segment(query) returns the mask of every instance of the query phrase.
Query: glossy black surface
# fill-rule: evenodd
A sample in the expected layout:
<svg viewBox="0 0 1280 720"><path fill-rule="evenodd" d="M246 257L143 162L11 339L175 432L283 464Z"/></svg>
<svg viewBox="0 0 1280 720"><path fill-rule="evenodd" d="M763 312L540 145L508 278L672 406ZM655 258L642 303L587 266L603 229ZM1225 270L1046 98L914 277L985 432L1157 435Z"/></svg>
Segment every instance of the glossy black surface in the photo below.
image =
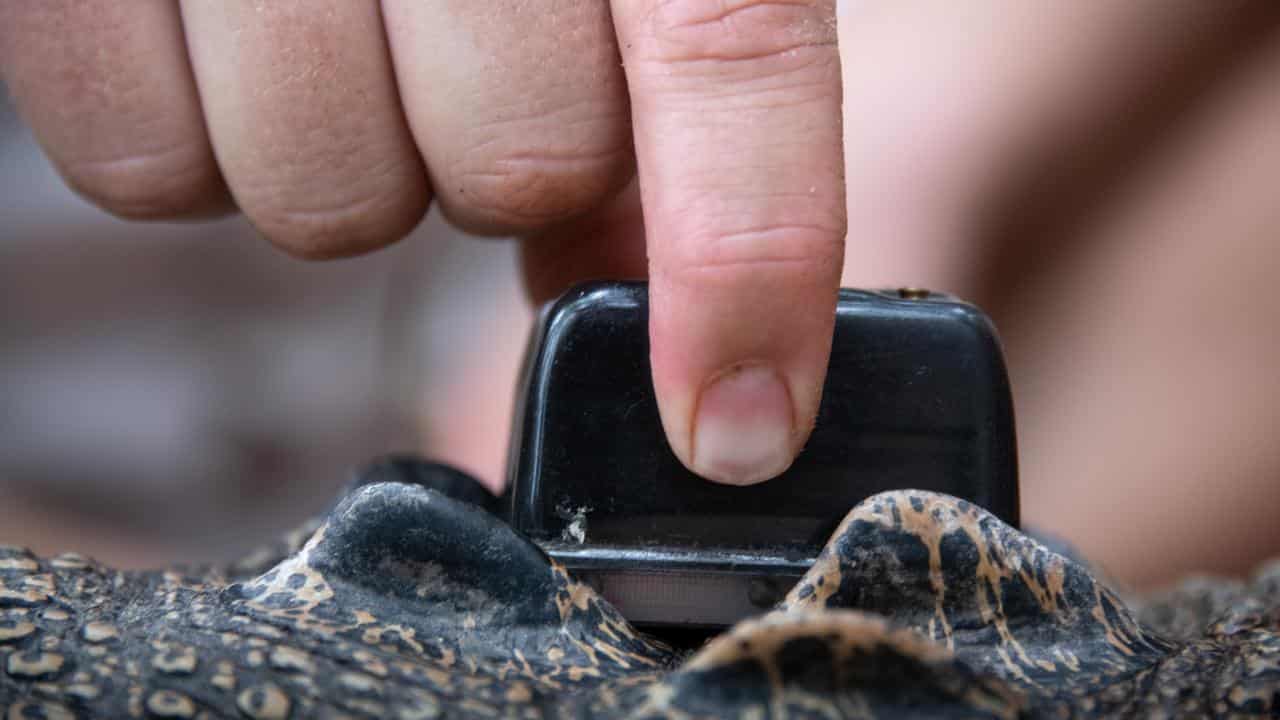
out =
<svg viewBox="0 0 1280 720"><path fill-rule="evenodd" d="M643 283L608 283L578 287L544 310L526 362L522 407L517 409L510 478L512 524L550 549L577 545L577 530L587 545L622 548L669 547L743 552L801 563L813 557L841 518L863 498L884 490L910 488L943 492L975 503L1016 526L1018 505L1013 417L1005 367L992 325L978 309L942 295L902 297L898 292L841 291L830 367L816 429L790 471L766 483L744 488L710 484L685 469L671 452L660 425L648 364L647 289Z"/></svg>

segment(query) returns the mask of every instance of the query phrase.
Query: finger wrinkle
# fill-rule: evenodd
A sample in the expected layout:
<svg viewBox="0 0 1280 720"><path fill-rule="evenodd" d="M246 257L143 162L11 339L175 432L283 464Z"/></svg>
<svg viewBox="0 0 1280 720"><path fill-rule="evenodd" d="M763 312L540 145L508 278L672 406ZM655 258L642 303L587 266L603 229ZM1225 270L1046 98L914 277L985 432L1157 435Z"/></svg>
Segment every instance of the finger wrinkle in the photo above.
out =
<svg viewBox="0 0 1280 720"><path fill-rule="evenodd" d="M799 257L788 255L765 255L723 259L703 262L696 264L686 264L667 269L667 275L678 275L720 273L736 273L745 270L755 273L761 268L771 268L784 273L789 277L801 279L807 282L802 271L806 268L818 270L825 275L834 271L841 265L829 256L817 257Z"/></svg>
<svg viewBox="0 0 1280 720"><path fill-rule="evenodd" d="M336 202L330 204L320 203L308 206L293 204L286 205L282 204L268 212L259 211L258 215L270 220L270 224L277 226L294 226L323 233L324 229L336 227L347 223L352 219L370 215L388 204L384 196L377 195L354 194L337 198Z"/></svg>
<svg viewBox="0 0 1280 720"><path fill-rule="evenodd" d="M606 102L593 98L582 98L551 108L530 108L527 103L511 103L506 106L498 106L489 116L470 125L467 134L484 138L467 146L467 152L476 153L496 143L510 142L513 138L542 137L545 133L535 133L542 126L556 129L553 138L577 139L581 142L628 144L630 115L625 104ZM593 133L582 130L598 131ZM503 112L509 108L511 112Z"/></svg>
<svg viewBox="0 0 1280 720"><path fill-rule="evenodd" d="M703 60L724 62L753 61L782 56L805 47L834 48L837 40L835 2L826 0L799 0L788 2L773 0L664 0L655 4L643 22L649 29L634 58L665 63L680 63Z"/></svg>
<svg viewBox="0 0 1280 720"><path fill-rule="evenodd" d="M351 256L386 244L406 235L416 224L425 208L425 198L416 208L395 193L375 193L371 194L355 194L338 198L331 204L317 204L307 207L290 204L273 205L271 201L259 200L256 208L246 208L246 214L256 228L295 257L316 260ZM292 198L287 196L283 199L287 202Z"/></svg>
<svg viewBox="0 0 1280 720"><path fill-rule="evenodd" d="M842 246L843 228L840 224L776 221L741 225L737 227L694 229L673 253L668 253L661 264L669 273L754 265L813 264L838 272L842 262Z"/></svg>
<svg viewBox="0 0 1280 720"><path fill-rule="evenodd" d="M762 289L765 285L802 286L816 285L825 281L834 274L838 275L842 264L827 257L811 258L784 256L763 256L738 258L693 265L653 268L651 272L662 276L671 284L687 287L702 292L714 287L740 287L746 282ZM759 331L758 325L751 330Z"/></svg>
<svg viewBox="0 0 1280 720"><path fill-rule="evenodd" d="M809 107L813 107L815 113L827 112L826 107L833 100L829 80L809 78L807 82L782 84L776 87L758 88L740 85L734 88L718 86L706 91L693 87L683 88L673 92L665 88L661 98L661 108L664 113L684 116L690 126L712 126L728 117L742 118L744 113L756 113L761 120L768 122L776 111ZM656 106L657 99L651 99L646 106ZM791 117L797 113L787 113Z"/></svg>
<svg viewBox="0 0 1280 720"><path fill-rule="evenodd" d="M686 72L692 74L707 73L709 68L715 68L717 72L725 72L739 64L752 65L766 61L781 61L804 57L808 50L823 55L836 51L836 42L810 42L797 40L796 42L757 43L754 47L739 49L724 47L709 48L698 51L690 50L674 55L669 51L654 50L648 53L639 53L633 57L629 66L639 63L653 63L668 68L678 66L689 68ZM752 76L758 76L758 72L753 69L749 71Z"/></svg>
<svg viewBox="0 0 1280 720"><path fill-rule="evenodd" d="M657 19L666 20L665 25L674 28L698 26L710 23L722 23L734 20L747 11L759 11L769 8L808 8L814 6L812 0L716 0L698 2L691 2L687 0L660 0L655 3L652 15Z"/></svg>
<svg viewBox="0 0 1280 720"><path fill-rule="evenodd" d="M780 205L797 207L810 201L829 202L833 196L842 196L843 163L838 159L816 158L804 166L799 166L791 160L808 147L783 142L757 149L757 157L709 166L692 163L678 175L664 176L666 187L678 191L678 200L670 205L673 210L694 209L704 213L706 207L715 207L727 203L739 213L745 206L761 207L771 200Z"/></svg>
<svg viewBox="0 0 1280 720"><path fill-rule="evenodd" d="M564 175L569 176L581 174L583 170L594 170L599 165L611 165L630 156L629 149L620 147L595 149L586 147L567 149L523 150L501 155L487 164L493 169L464 170L457 175L461 179L472 177L504 177L522 174L549 175Z"/></svg>
<svg viewBox="0 0 1280 720"><path fill-rule="evenodd" d="M463 205L472 211L480 211L489 217L489 222L522 228L541 226L561 221L586 210L602 188L618 188L626 181L631 165L631 156L628 148L615 148L602 151L553 154L530 152L504 157L487 164L484 168L457 172L449 189L458 188L448 198L450 206Z"/></svg>
<svg viewBox="0 0 1280 720"><path fill-rule="evenodd" d="M296 147L290 158L246 177L239 185L238 194L254 198L254 205L277 206L312 206L318 208L340 208L355 203L360 196L397 195L405 184L405 179L416 176L419 171L416 160L389 152L363 153L356 143L341 152L313 152L307 147Z"/></svg>
<svg viewBox="0 0 1280 720"><path fill-rule="evenodd" d="M81 157L66 161L66 169L78 171L134 174L140 171L146 171L158 166L166 168L180 167L189 164L192 159L204 160L207 156L206 146L184 142L153 148L144 148L116 155L109 155L102 157Z"/></svg>
<svg viewBox="0 0 1280 720"><path fill-rule="evenodd" d="M785 97L794 95L802 99L825 100L831 98L833 86L838 87L841 71L838 50L833 47L806 46L787 49L755 58L753 63L729 62L717 59L699 59L674 64L663 60L638 60L628 65L628 75L635 89L639 89L641 97L661 97L663 102L678 105L686 101L693 112L706 107L708 99L716 101L714 107L727 110L739 105L749 106L757 99L780 93Z"/></svg>
<svg viewBox="0 0 1280 720"><path fill-rule="evenodd" d="M78 191L96 198L115 213L131 217L157 217L205 204L221 204L226 200L225 189L207 145L202 142L188 142L154 150L147 150L109 158L59 158L57 163L69 185Z"/></svg>

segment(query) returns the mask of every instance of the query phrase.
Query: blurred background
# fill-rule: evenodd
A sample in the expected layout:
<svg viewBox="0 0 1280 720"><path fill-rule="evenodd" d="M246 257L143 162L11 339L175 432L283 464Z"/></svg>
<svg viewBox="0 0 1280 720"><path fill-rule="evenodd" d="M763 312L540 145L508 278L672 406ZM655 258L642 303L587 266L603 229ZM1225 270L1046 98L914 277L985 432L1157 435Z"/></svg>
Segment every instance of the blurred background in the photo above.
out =
<svg viewBox="0 0 1280 720"><path fill-rule="evenodd" d="M1017 405L1024 521L1069 540L1119 580L1135 588L1158 586L1190 573L1241 574L1280 551L1280 165L1280 32L1274 4L1153 3L937 6L845 2L840 6L845 108L850 230L844 281L848 286L926 286L974 301L993 315L1004 339ZM0 91L0 431L0 542L27 544L46 554L72 548L124 567L229 557L323 509L354 466L382 452L412 450L458 464L494 487L501 485L513 385L531 316L518 277L514 243L461 237L433 214L404 242L365 257L326 263L299 262L270 247L239 216L201 224L120 222L91 207L65 188Z"/></svg>
<svg viewBox="0 0 1280 720"><path fill-rule="evenodd" d="M62 183L4 95L0 98L0 384L0 542L19 542L49 553L76 548L127 567L233 555L324 508L357 465L387 451L418 451L458 463L493 484L500 481L510 395L530 316L515 271L515 246L509 242L465 240L433 216L395 248L348 261L315 264L292 259L263 241L241 216L208 223L138 223L116 220L77 197ZM466 387L493 399L489 403L468 401Z"/></svg>

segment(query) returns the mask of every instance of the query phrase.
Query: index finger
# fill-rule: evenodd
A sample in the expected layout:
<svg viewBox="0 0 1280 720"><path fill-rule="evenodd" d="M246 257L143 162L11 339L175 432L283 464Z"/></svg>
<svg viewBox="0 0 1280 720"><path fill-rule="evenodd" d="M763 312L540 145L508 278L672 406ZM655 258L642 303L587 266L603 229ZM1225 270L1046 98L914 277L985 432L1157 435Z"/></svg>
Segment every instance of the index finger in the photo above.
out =
<svg viewBox="0 0 1280 720"><path fill-rule="evenodd" d="M672 448L685 465L707 479L744 485L768 479L786 470L806 440L817 413L830 350L843 250L845 210L841 124L841 86L834 0L614 0L612 9L632 102L633 127L649 257L651 361L661 418Z"/></svg>

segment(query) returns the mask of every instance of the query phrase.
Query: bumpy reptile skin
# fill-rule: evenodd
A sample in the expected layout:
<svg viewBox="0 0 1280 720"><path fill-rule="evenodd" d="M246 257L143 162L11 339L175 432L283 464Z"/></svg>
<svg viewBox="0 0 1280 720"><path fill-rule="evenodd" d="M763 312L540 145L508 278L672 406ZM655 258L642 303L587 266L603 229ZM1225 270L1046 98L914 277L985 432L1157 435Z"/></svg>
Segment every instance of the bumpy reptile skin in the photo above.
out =
<svg viewBox="0 0 1280 720"><path fill-rule="evenodd" d="M636 632L613 608L489 512L459 499L456 472L422 464L410 482L385 482L385 470L349 492L323 520L234 568L142 573L116 572L75 554L41 559L19 548L0 548L0 705L10 718L115 717L402 717L745 717L1116 717L1268 715L1280 711L1280 564L1265 570L1248 583L1198 583L1134 611L1083 567L962 500L902 490L871 497L851 511L810 572L775 611L731 629L688 657Z"/></svg>

